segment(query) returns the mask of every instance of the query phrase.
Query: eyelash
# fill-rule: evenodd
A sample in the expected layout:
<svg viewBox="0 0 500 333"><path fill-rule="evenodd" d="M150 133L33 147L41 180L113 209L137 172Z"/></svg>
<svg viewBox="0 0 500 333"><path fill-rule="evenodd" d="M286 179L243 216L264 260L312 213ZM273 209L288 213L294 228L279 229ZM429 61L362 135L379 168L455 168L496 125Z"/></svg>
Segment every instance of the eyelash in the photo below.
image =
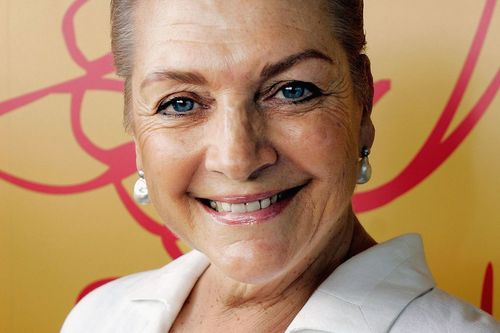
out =
<svg viewBox="0 0 500 333"><path fill-rule="evenodd" d="M161 113L165 110L175 102L178 101L191 101L193 104L193 108L197 105L203 107L201 108L205 108L203 105L195 101L195 99L190 97L184 96L178 96L168 99L162 100L156 109L156 113L159 113L166 116L181 117L191 114L193 111L190 110L185 112L167 112Z"/></svg>
<svg viewBox="0 0 500 333"><path fill-rule="evenodd" d="M156 113L170 117L185 117L193 114L197 108L208 109L208 106L202 103L197 102L196 98L192 98L187 96L178 96L171 98L162 100L156 109ZM287 87L295 87L300 86L305 90L309 91L309 95L305 97L285 102L277 102L277 104L291 104L295 105L305 103L326 94L321 89L312 83L301 81L288 81L286 82L278 82L274 84L262 94L257 94L254 100L258 100L263 95L268 95L272 91L274 92L268 97L264 99L266 101L271 99L281 92L283 95L283 90ZM185 112L162 112L172 105L172 103L182 100L193 102L193 109ZM282 98L283 101L287 100L286 98ZM279 85L277 89L274 88Z"/></svg>
<svg viewBox="0 0 500 333"><path fill-rule="evenodd" d="M309 91L310 95L306 96L307 97L302 97L296 100L290 100L284 103L279 104L296 104L294 105L305 103L310 101L318 97L325 95L325 93L318 87L312 83L308 82L300 81L287 81L285 82L280 82L276 83L270 87L264 95L268 95L270 91L274 92L265 100L275 97L278 93L282 92L286 87L295 86L295 87L300 86L305 89ZM278 89L274 89L274 88L279 85ZM287 100L285 97L281 100Z"/></svg>

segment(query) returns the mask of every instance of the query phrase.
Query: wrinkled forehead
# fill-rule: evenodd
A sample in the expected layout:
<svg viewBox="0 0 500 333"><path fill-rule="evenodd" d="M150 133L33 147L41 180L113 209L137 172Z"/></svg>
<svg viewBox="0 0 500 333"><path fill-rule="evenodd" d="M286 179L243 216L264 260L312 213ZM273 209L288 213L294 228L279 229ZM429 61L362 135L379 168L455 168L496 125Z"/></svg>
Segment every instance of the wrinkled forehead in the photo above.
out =
<svg viewBox="0 0 500 333"><path fill-rule="evenodd" d="M134 71L143 72L153 69L168 67L190 70L193 65L198 70L208 69L213 70L225 68L248 70L262 63L279 59L286 55L307 49L315 49L331 54L336 52L330 28L331 18L326 9L326 1L318 0L179 0L147 0L138 2L138 7L135 12L135 50L136 58Z"/></svg>

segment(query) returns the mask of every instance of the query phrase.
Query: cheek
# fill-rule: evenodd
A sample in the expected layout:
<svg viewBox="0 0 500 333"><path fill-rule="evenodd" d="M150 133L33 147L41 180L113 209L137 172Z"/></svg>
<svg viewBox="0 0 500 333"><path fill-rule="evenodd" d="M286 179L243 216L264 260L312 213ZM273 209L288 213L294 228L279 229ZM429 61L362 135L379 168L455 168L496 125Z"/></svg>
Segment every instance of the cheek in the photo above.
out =
<svg viewBox="0 0 500 333"><path fill-rule="evenodd" d="M179 139L172 138L172 136L165 133L157 132L147 133L147 137L142 141L141 154L144 168L149 186L162 190L168 190L172 195L176 193L185 192L185 183L189 181L189 177L193 166L193 161L189 156L191 155L189 146ZM161 186L169 183L168 187Z"/></svg>
<svg viewBox="0 0 500 333"><path fill-rule="evenodd" d="M346 172L352 167L355 160L356 144L356 137L355 132L348 117L335 117L326 113L321 115L320 111L314 114L303 115L295 119L290 119L286 121L281 121L279 125L280 129L272 129L279 134L280 138L276 138L278 148L289 159L303 170L317 178L329 178L337 176Z"/></svg>
<svg viewBox="0 0 500 333"><path fill-rule="evenodd" d="M181 225L191 225L190 221L185 221L189 216L189 205L186 193L193 175L199 166L201 154L197 152L196 134L191 131L182 132L169 129L159 128L145 130L143 135L138 137L143 166L150 196L153 204L164 222L175 232L182 236Z"/></svg>

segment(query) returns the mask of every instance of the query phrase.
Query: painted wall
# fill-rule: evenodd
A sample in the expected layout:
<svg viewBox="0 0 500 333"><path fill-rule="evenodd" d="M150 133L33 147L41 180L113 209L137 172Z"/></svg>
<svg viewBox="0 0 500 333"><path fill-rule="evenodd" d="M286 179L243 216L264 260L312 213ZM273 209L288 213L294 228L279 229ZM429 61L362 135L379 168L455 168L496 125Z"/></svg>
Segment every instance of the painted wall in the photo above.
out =
<svg viewBox="0 0 500 333"><path fill-rule="evenodd" d="M133 146L121 128L122 82L115 77L109 52L108 1L55 0L25 1L2 0L0 7L0 332L56 332L79 294L114 277L161 266L188 249L164 228L152 208L135 206L130 196L135 177ZM423 235L429 264L440 287L500 317L500 296L492 287L500 285L500 215L498 211L500 192L500 150L499 146L500 100L497 95L500 84L500 12L497 0L390 1L366 1L366 27L377 92L373 118L378 132L372 152L373 180L358 189L353 201L363 223L379 242L407 232L417 232Z"/></svg>

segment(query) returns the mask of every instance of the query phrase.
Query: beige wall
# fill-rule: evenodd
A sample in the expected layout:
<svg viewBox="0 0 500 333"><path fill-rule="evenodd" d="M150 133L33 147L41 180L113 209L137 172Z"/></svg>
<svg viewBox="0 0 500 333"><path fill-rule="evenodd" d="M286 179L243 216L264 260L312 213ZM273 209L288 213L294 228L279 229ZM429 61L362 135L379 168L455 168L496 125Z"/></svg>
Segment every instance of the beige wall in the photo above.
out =
<svg viewBox="0 0 500 333"><path fill-rule="evenodd" d="M133 150L121 127L121 83L113 76L107 57L100 63L78 64L79 55L91 61L109 53L108 1L76 1L74 20L68 15L64 31L68 33L73 23L77 43L72 58L65 44L63 20L73 1L65 0L16 1L1 0L0 8L0 332L56 332L83 288L94 281L160 266L171 260L160 239L162 234L171 254L187 248L170 240L150 207L145 210L130 204L121 186L129 192L135 179L133 172ZM374 170L374 180L359 188L355 200L362 221L379 242L406 232L418 232L423 235L428 259L439 287L480 306L486 267L490 262L495 272L493 282L497 290L500 283L500 215L498 211L500 187L500 150L499 146L500 102L498 96L500 53L500 12L494 0L399 1L379 0L366 2L366 27L374 75L381 98L373 109L377 136L371 159ZM465 91L458 107L447 108L451 117L448 124L442 117L476 34L486 5L492 17L484 16L481 32L487 33L483 44L478 44L479 55ZM500 298L497 291L493 306L494 315L500 319ZM424 147L424 143L433 131L437 138ZM409 173L397 177L409 165ZM483 95L483 105L474 107ZM79 104L79 92L85 92ZM117 158L124 162L115 165Z"/></svg>

